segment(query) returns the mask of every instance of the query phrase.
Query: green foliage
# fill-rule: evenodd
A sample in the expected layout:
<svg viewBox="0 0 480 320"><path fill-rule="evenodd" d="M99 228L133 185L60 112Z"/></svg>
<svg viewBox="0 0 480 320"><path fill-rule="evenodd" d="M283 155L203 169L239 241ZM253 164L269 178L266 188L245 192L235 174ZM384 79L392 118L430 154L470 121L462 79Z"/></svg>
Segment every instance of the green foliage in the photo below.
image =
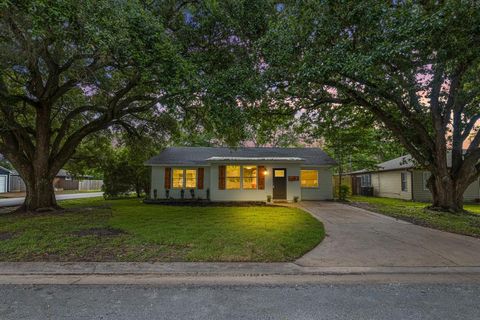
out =
<svg viewBox="0 0 480 320"><path fill-rule="evenodd" d="M99 163L104 179L104 190L106 197L116 197L124 195L132 191L136 193L137 197L140 197L142 193L150 194L150 169L144 165L144 162L159 152L161 145L149 137L129 137L125 135L117 137L115 148L111 145L105 150L100 159L102 162Z"/></svg>
<svg viewBox="0 0 480 320"><path fill-rule="evenodd" d="M338 195L338 199L342 201L345 201L348 195L349 195L350 189L347 185L341 185L339 186Z"/></svg>

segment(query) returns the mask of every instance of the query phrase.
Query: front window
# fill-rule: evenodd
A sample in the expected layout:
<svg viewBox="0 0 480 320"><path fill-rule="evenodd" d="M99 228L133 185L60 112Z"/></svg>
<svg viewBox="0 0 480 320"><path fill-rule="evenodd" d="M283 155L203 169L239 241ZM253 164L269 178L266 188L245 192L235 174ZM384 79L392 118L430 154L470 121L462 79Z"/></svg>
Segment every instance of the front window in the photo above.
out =
<svg viewBox="0 0 480 320"><path fill-rule="evenodd" d="M240 166L236 165L230 165L226 166L226 189L240 189Z"/></svg>
<svg viewBox="0 0 480 320"><path fill-rule="evenodd" d="M185 180L186 184L186 188L190 189L195 188L196 188L196 183L197 171L194 169L188 169L186 170L185 171L185 175L186 179Z"/></svg>
<svg viewBox="0 0 480 320"><path fill-rule="evenodd" d="M304 188L317 188L318 186L318 171L316 170L301 170L301 179L300 177L301 183L301 187Z"/></svg>
<svg viewBox="0 0 480 320"><path fill-rule="evenodd" d="M173 188L178 189L179 189L183 188L184 176L184 170L182 169L173 169L172 182L172 184Z"/></svg>
<svg viewBox="0 0 480 320"><path fill-rule="evenodd" d="M257 167L255 166L243 166L243 189L256 189L257 187Z"/></svg>
<svg viewBox="0 0 480 320"><path fill-rule="evenodd" d="M404 172L402 172L401 175L401 189L403 192L407 191L407 174Z"/></svg>

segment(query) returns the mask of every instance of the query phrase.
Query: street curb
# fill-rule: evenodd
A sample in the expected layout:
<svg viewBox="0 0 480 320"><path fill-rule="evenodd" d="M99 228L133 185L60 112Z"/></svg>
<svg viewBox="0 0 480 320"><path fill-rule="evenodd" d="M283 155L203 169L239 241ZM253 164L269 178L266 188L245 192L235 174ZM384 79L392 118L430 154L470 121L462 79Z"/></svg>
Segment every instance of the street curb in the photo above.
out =
<svg viewBox="0 0 480 320"><path fill-rule="evenodd" d="M182 262L166 263L143 263L107 262L54 263L46 262L0 262L0 276L38 275L47 276L77 276L100 275L106 276L117 275L130 275L139 276L143 275L156 276L229 276L237 277L248 276L259 276L282 275L286 276L337 275L443 275L480 275L480 266L434 266L410 267L406 266L354 267L315 267L301 266L294 263L186 263Z"/></svg>

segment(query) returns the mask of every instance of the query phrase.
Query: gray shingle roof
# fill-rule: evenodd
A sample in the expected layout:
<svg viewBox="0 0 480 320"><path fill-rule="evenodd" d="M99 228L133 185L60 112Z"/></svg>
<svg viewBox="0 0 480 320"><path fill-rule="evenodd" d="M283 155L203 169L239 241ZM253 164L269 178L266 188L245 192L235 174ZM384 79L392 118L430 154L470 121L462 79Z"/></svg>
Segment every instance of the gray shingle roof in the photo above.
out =
<svg viewBox="0 0 480 320"><path fill-rule="evenodd" d="M246 147L232 149L224 147L171 147L166 149L158 155L153 157L144 163L147 165L205 165L209 164L208 158L217 157L233 157L256 158L304 158L303 165L336 165L336 162L331 158L322 150L318 148L296 148Z"/></svg>
<svg viewBox="0 0 480 320"><path fill-rule="evenodd" d="M360 170L352 172L350 173L352 174L356 174L372 172L383 171L399 170L410 169L415 167L415 163L411 155L406 155L397 158L380 163L374 166L377 168L371 170L367 169Z"/></svg>

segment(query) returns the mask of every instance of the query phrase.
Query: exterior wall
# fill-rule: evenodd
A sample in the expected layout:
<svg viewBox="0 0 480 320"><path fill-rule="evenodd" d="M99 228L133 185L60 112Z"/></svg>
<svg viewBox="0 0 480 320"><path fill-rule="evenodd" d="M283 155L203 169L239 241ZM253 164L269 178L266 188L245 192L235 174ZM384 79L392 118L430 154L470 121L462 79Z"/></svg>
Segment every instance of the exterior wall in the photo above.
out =
<svg viewBox="0 0 480 320"><path fill-rule="evenodd" d="M423 178L423 172L425 171L419 170L413 170L413 199L416 201L426 201L424 202L432 201L432 197L430 191L424 187ZM464 194L464 202L473 202L480 198L480 181L478 180L470 185L467 189Z"/></svg>
<svg viewBox="0 0 480 320"><path fill-rule="evenodd" d="M412 198L412 179L411 172L407 171L398 170L396 171L389 171L372 173L372 186L374 189L374 195L379 197L398 198L398 199L411 200ZM402 172L406 173L407 180L406 191L401 191L401 174Z"/></svg>
<svg viewBox="0 0 480 320"><path fill-rule="evenodd" d="M331 168L317 167L307 168L318 170L319 174L319 187L314 189L304 189L300 188L300 181L288 181L288 176L300 176L300 164L257 164L265 166L268 173L265 177L265 190L256 189L252 190L239 189L231 190L226 189L222 190L218 189L218 165L229 165L226 163L218 163L205 168L204 185L204 190L196 190L196 195L206 199L206 190L210 188L210 199L213 201L266 201L268 195L273 196L273 168L286 168L287 182L287 201L293 201L294 197L298 197L299 200L324 200L333 198L332 191L332 175ZM157 190L157 199L166 199L164 184L165 166L152 166L151 171L151 188L150 197L154 199L154 190ZM170 197L176 199L180 199L180 189L170 189ZM191 169L193 167L167 166L171 168ZM185 190L185 195L186 200L190 197L189 191Z"/></svg>
<svg viewBox="0 0 480 320"><path fill-rule="evenodd" d="M310 169L318 170L318 176L319 184L318 188L301 188L301 200L328 200L333 199L333 193L332 172L331 168L321 167L317 167L315 168L307 168Z"/></svg>
<svg viewBox="0 0 480 320"><path fill-rule="evenodd" d="M161 166L152 166L151 171L151 184L150 197L154 200L154 190L157 190L157 199L166 199L165 185L164 184L165 167ZM195 188L195 197L200 197L203 199L207 199L207 193L206 191L209 187L210 177L210 168L205 167L204 174L204 185L202 190ZM181 189L175 189L171 188L169 193L169 197L176 199L181 199ZM172 166L167 167L174 169L197 169L198 167ZM185 199L191 198L190 189L185 189Z"/></svg>

